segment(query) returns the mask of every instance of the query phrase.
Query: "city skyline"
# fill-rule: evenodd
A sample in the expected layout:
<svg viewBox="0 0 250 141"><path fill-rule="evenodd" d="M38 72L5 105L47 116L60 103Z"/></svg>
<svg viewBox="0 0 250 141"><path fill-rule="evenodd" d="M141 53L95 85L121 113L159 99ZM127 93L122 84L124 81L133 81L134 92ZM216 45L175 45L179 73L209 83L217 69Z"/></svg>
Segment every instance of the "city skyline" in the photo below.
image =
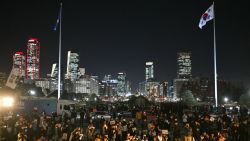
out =
<svg viewBox="0 0 250 141"><path fill-rule="evenodd" d="M118 72L124 71L128 80L132 81L133 88L145 79L145 61L153 61L156 80L161 81L166 80L170 81L176 77L177 63L177 52L188 51L192 52L192 75L213 76L213 35L212 22L207 24L201 31L198 27L199 18L205 10L211 5L212 1L201 1L196 0L182 2L178 1L158 2L147 3L142 1L131 4L119 2L109 3L97 3L88 2L76 3L65 1L63 5L62 42L62 59L63 73L65 73L66 67L66 52L73 48L77 48L80 53L80 67L85 67L88 74L103 76L108 73L115 77ZM0 42L1 50L1 63L0 72L10 72L12 65L12 56L16 51L26 51L26 43L29 37L39 38L41 48L40 59L41 77L45 77L50 71L50 67L53 63L58 62L58 32L53 32L52 29L56 21L59 5L58 1L36 1L37 3L20 2L16 5L11 4L15 2L5 2L4 17L5 21L1 23L2 27L6 27L0 34L2 41ZM249 21L245 20L249 11L247 4L240 0L236 5L232 5L236 2L223 0L215 3L217 36L218 73L219 79L226 79L242 81L249 85L250 72L249 57L247 53L247 49L250 45L249 40L250 31L248 29Z"/></svg>

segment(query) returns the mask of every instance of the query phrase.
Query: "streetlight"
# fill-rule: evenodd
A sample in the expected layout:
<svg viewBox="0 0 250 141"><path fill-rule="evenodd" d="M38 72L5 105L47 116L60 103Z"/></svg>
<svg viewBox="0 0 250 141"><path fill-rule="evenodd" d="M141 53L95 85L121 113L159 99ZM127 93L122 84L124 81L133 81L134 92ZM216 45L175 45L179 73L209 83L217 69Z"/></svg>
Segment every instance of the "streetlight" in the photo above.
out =
<svg viewBox="0 0 250 141"><path fill-rule="evenodd" d="M225 104L226 103L227 103L229 99L226 97L224 99Z"/></svg>
<svg viewBox="0 0 250 141"><path fill-rule="evenodd" d="M31 96L35 96L36 95L36 91L34 90L30 90L29 93Z"/></svg>
<svg viewBox="0 0 250 141"><path fill-rule="evenodd" d="M13 107L14 103L14 98L9 96L5 96L7 97L2 97L0 101L1 101L1 105L0 106L6 108L8 108Z"/></svg>

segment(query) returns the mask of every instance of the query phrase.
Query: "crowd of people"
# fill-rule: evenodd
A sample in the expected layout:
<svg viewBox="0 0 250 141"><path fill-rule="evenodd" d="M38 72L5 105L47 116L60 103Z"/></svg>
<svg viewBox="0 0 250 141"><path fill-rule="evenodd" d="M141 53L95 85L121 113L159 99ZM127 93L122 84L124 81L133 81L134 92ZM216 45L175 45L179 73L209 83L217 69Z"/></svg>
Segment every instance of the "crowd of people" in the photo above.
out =
<svg viewBox="0 0 250 141"><path fill-rule="evenodd" d="M183 111L179 113L175 113L170 110L162 110L158 105L146 111L142 108L134 107L135 114L132 112L130 117L118 116L110 111L112 116L109 120L103 117L99 118L92 118L90 115L91 110L87 109L82 109L77 117L77 112L73 110L65 112L59 117L55 112L49 115L44 112L40 112L39 109L35 108L29 113L13 116L7 120L1 118L0 121L1 128L0 133L0 140L11 141L250 141L250 116L246 114L222 114L212 115L205 112Z"/></svg>

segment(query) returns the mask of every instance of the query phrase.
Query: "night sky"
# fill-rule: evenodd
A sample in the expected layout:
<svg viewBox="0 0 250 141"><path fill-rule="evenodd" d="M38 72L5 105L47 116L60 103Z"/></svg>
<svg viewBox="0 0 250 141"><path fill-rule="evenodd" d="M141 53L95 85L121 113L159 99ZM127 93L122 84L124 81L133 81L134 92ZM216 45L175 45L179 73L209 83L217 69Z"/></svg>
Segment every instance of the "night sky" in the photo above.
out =
<svg viewBox="0 0 250 141"><path fill-rule="evenodd" d="M211 21L201 30L197 27L201 16L207 9L212 4L212 0L173 0L145 1L141 0L125 1L107 1L65 0L63 3L62 40L62 63L65 73L66 65L66 50L77 48L80 52L80 66L85 67L87 74L99 75L102 78L104 74L111 74L115 77L118 72L122 71L126 72L128 80L132 81L133 89L137 87L138 83L145 80L145 61L154 61L156 80L160 81L165 80L169 81L176 77L177 57L177 52L184 51L192 51L192 72L193 76L207 76L213 78L213 22ZM58 60L58 31L54 32L52 29L56 21L59 9L59 4L57 0L35 0L15 1L1 2L0 11L0 72L10 72L12 65L12 55L17 51L26 51L27 40L31 37L35 37L39 39L41 44L41 77L45 77L47 73L50 73L52 64ZM217 62L219 79L242 81L248 86L250 86L250 15L250 3L246 0L217 0L215 6L217 46Z"/></svg>

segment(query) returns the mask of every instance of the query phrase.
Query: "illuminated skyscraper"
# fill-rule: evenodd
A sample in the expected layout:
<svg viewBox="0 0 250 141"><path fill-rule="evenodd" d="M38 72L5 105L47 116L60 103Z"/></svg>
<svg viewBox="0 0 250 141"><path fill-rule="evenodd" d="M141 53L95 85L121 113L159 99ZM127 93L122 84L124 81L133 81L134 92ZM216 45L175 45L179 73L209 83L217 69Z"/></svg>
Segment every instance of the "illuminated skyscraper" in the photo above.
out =
<svg viewBox="0 0 250 141"><path fill-rule="evenodd" d="M82 75L81 77L74 82L73 81L74 85L73 90L72 92L78 94L78 95L85 94L94 94L98 95L99 93L98 80L97 80L91 76L87 75Z"/></svg>
<svg viewBox="0 0 250 141"><path fill-rule="evenodd" d="M18 71L17 74L19 78L25 77L25 70L26 66L25 68L26 63L25 60L25 56L23 52L16 52L13 56L13 69L16 69Z"/></svg>
<svg viewBox="0 0 250 141"><path fill-rule="evenodd" d="M85 68L79 68L79 70L80 76L86 75L85 74Z"/></svg>
<svg viewBox="0 0 250 141"><path fill-rule="evenodd" d="M103 81L107 81L106 82L111 80L111 75L109 74L107 75L105 75L103 79Z"/></svg>
<svg viewBox="0 0 250 141"><path fill-rule="evenodd" d="M79 54L77 50L70 50L69 52L68 50L67 61L67 66L66 79L68 79L72 81L74 81L80 77L79 64Z"/></svg>
<svg viewBox="0 0 250 141"><path fill-rule="evenodd" d="M117 91L118 95L123 96L126 94L126 74L124 72L120 72L119 74L118 72L117 80L118 84L117 85Z"/></svg>
<svg viewBox="0 0 250 141"><path fill-rule="evenodd" d="M58 64L56 63L55 62L52 66L50 77L50 90L53 91L58 89Z"/></svg>
<svg viewBox="0 0 250 141"><path fill-rule="evenodd" d="M52 66L52 68L50 76L52 78L57 79L58 75L58 64L56 63L55 62Z"/></svg>
<svg viewBox="0 0 250 141"><path fill-rule="evenodd" d="M146 80L147 81L150 79L154 79L154 69L153 62L146 62L145 72Z"/></svg>
<svg viewBox="0 0 250 141"><path fill-rule="evenodd" d="M109 73L108 75L105 75L103 79L99 85L100 89L99 90L99 94L103 96L105 95L108 96L113 96L117 95L118 83L117 79L112 79L112 77Z"/></svg>
<svg viewBox="0 0 250 141"><path fill-rule="evenodd" d="M5 73L0 72L0 88L1 88L5 85L7 78L7 74Z"/></svg>
<svg viewBox="0 0 250 141"><path fill-rule="evenodd" d="M146 81L144 81L140 83L139 84L139 92L140 94L149 96L158 95L157 92L158 94L156 87L158 87L159 83L160 82L155 82L154 79L154 67L153 62L146 62L145 73L145 75Z"/></svg>
<svg viewBox="0 0 250 141"><path fill-rule="evenodd" d="M159 90L160 88L159 92L160 90L159 95L159 96L163 97L167 97L168 93L168 82L165 81L165 82L160 83L159 88L160 86Z"/></svg>
<svg viewBox="0 0 250 141"><path fill-rule="evenodd" d="M40 41L39 43L38 39L34 38L30 38L28 41L27 48L27 53L26 70L26 78L29 79L33 80L35 79L39 79L40 75Z"/></svg>
<svg viewBox="0 0 250 141"><path fill-rule="evenodd" d="M180 79L190 79L192 77L191 72L192 67L191 66L191 52L181 52L177 54L177 78Z"/></svg>
<svg viewBox="0 0 250 141"><path fill-rule="evenodd" d="M127 81L126 86L126 93L131 93L131 82L129 81Z"/></svg>

